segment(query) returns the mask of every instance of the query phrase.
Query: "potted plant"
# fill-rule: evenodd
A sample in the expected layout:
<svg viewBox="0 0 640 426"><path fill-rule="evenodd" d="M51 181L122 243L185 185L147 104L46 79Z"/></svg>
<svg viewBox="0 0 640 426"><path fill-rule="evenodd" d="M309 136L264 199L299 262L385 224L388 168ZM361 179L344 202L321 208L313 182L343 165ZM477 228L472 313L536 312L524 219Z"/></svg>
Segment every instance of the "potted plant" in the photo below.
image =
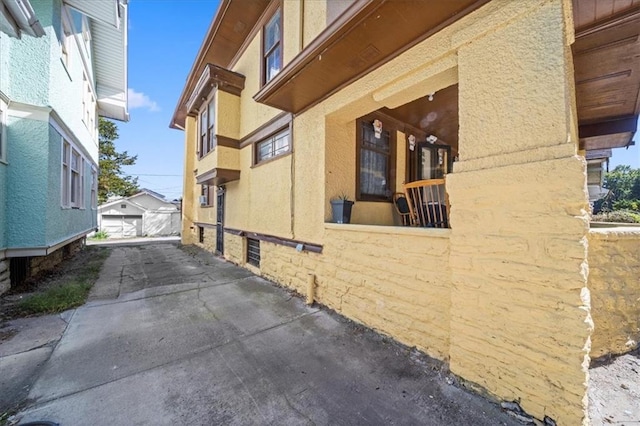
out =
<svg viewBox="0 0 640 426"><path fill-rule="evenodd" d="M351 213L354 202L350 200L348 196L344 192L341 196L334 198L330 201L332 209L332 215L334 223L350 223Z"/></svg>

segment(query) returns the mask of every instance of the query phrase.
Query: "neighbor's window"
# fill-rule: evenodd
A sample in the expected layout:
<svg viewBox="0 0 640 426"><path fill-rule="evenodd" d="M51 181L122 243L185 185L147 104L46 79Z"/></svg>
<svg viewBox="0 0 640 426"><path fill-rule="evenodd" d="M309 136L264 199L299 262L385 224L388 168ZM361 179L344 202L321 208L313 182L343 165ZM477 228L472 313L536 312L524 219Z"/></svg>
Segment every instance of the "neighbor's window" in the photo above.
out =
<svg viewBox="0 0 640 426"><path fill-rule="evenodd" d="M203 106L199 116L200 126L199 149L199 156L202 157L214 149L216 145L215 130L215 104L214 99L211 99L209 103Z"/></svg>
<svg viewBox="0 0 640 426"><path fill-rule="evenodd" d="M68 69L70 64L70 60L71 46L70 47L71 39L71 31L70 26L65 15L65 11L64 8L62 12L61 25L61 38L60 42L61 46L61 58L64 65Z"/></svg>
<svg viewBox="0 0 640 426"><path fill-rule="evenodd" d="M71 156L71 162L70 166L71 172L70 197L70 203L72 207L78 208L82 207L83 183L83 165L84 161L80 154L74 149L72 149Z"/></svg>
<svg viewBox="0 0 640 426"><path fill-rule="evenodd" d="M5 122L5 111L6 109L4 103L0 100L0 161L6 161L6 143Z"/></svg>
<svg viewBox="0 0 640 426"><path fill-rule="evenodd" d="M290 151L290 135L288 128L256 144L256 164L266 160L286 153Z"/></svg>
<svg viewBox="0 0 640 426"><path fill-rule="evenodd" d="M373 126L372 121L366 120L358 120L358 157L359 163L358 186L358 200L381 201L390 201L392 196L392 189L394 186L392 180L392 169L394 162L391 136L389 130L383 130L380 135L376 137Z"/></svg>
<svg viewBox="0 0 640 426"><path fill-rule="evenodd" d="M96 169L92 168L91 173L92 177L91 188L91 205L93 209L97 209L97 205L98 175Z"/></svg>
<svg viewBox="0 0 640 426"><path fill-rule="evenodd" d="M281 11L279 8L264 27L263 32L263 77L262 75L263 84L267 83L278 74L282 67L282 28Z"/></svg>
<svg viewBox="0 0 640 426"><path fill-rule="evenodd" d="M70 205L70 168L69 168L71 148L69 143L63 140L62 161L62 206L67 207Z"/></svg>

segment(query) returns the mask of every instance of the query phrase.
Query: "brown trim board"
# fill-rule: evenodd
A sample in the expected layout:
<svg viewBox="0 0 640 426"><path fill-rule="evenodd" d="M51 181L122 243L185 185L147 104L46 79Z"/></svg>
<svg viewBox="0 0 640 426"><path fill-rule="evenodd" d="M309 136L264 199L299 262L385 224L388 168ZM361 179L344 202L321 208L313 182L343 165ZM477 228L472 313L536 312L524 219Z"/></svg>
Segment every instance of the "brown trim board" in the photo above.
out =
<svg viewBox="0 0 640 426"><path fill-rule="evenodd" d="M283 128L287 126L287 124L291 123L293 119L293 114L286 112L284 112L279 114L269 121L244 137L239 140L239 147L242 148L251 144L262 140Z"/></svg>
<svg viewBox="0 0 640 426"><path fill-rule="evenodd" d="M224 227L224 232L238 236L250 238L268 242L296 249L298 245L302 245L302 251L306 251L316 253L322 253L323 247L322 245L291 239L264 234Z"/></svg>

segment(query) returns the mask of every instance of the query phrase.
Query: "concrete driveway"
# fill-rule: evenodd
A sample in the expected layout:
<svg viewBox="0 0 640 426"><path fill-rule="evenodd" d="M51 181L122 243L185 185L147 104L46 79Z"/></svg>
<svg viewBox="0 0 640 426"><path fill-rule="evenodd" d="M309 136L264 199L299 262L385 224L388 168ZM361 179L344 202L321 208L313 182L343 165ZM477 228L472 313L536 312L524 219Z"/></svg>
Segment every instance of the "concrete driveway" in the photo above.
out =
<svg viewBox="0 0 640 426"><path fill-rule="evenodd" d="M307 307L299 298L250 273L196 249L184 250L170 243L114 247L87 304L73 312L65 331L29 392L29 407L18 415L21 421L50 420L64 425L320 425L513 425L521 424L489 401L455 387L440 363L402 347L381 336L325 310Z"/></svg>

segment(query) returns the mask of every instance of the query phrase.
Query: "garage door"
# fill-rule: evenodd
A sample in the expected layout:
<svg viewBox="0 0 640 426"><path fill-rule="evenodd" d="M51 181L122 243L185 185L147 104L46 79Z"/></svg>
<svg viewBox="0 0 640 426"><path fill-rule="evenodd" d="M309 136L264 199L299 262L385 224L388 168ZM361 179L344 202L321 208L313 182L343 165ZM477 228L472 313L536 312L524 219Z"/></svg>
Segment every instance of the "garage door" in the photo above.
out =
<svg viewBox="0 0 640 426"><path fill-rule="evenodd" d="M101 229L105 231L111 238L125 238L129 237L142 236L142 216L102 215Z"/></svg>

